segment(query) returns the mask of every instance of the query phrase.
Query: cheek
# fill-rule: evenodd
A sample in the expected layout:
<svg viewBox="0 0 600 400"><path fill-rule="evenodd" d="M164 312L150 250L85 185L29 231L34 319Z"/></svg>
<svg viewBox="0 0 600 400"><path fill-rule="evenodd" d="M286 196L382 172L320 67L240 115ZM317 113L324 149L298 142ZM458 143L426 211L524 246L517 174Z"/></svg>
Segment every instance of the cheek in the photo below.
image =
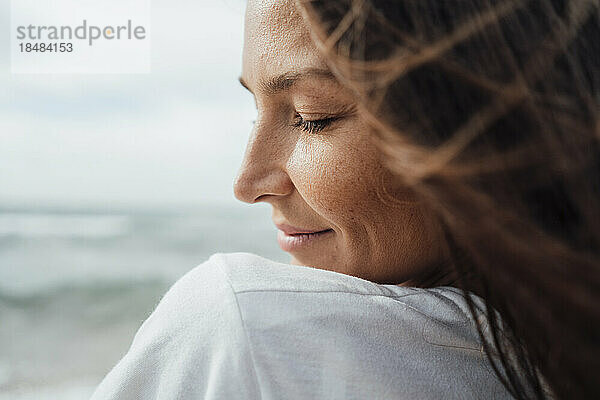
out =
<svg viewBox="0 0 600 400"><path fill-rule="evenodd" d="M346 137L321 137L317 135L299 140L290 158L288 165L288 172L299 193L313 210L331 222L341 227L349 222L355 222L356 218L372 212L374 204L377 198L376 185L382 175L382 167L378 160L376 148L365 138L358 137L356 133L348 132Z"/></svg>

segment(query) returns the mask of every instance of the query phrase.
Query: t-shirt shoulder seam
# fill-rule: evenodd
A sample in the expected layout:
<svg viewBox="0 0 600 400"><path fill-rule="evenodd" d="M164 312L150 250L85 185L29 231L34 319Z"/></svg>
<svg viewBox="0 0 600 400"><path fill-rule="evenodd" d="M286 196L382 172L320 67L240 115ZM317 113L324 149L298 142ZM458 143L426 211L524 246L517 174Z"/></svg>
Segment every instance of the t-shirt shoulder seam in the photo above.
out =
<svg viewBox="0 0 600 400"><path fill-rule="evenodd" d="M344 293L365 296L374 296L394 298L400 298L422 294L425 292L438 298L438 293L432 290L407 287L404 289L410 290L410 292L402 294L369 293L352 290L348 290L334 289L330 290L324 289L325 290L313 289L294 289L276 288L254 289L232 289L238 294L260 292L267 292L310 293ZM440 289L440 287L432 289ZM447 297L442 295L445 299Z"/></svg>
<svg viewBox="0 0 600 400"><path fill-rule="evenodd" d="M409 293L395 295L379 293L366 293L354 291L344 290L314 290L308 289L304 290L294 289L287 289L272 288L268 289L248 289L234 290L236 294L252 293L269 292L292 293L305 293L309 294L314 293L341 293L357 295L364 296L385 297L394 298L402 298L419 294L420 293L416 291Z"/></svg>
<svg viewBox="0 0 600 400"><path fill-rule="evenodd" d="M253 373L254 381L261 400L263 397L261 387L257 374L255 357L254 353L248 334L243 316L241 310L237 296L237 293L228 275L226 270L223 268L221 263L216 263L219 269L223 275L227 284L230 288L234 297L236 307L238 316L242 327L245 340L248 347L253 367Z"/></svg>

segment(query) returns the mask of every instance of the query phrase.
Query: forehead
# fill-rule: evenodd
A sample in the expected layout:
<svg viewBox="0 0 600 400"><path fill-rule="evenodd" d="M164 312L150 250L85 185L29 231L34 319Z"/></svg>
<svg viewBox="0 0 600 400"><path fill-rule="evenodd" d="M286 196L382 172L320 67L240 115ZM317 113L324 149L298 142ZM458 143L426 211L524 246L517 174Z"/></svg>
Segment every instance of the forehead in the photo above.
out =
<svg viewBox="0 0 600 400"><path fill-rule="evenodd" d="M246 11L242 73L245 80L251 84L257 80L264 80L280 74L299 71L308 68L326 68L326 64L313 43L308 30L302 18L293 1L285 0L249 0Z"/></svg>

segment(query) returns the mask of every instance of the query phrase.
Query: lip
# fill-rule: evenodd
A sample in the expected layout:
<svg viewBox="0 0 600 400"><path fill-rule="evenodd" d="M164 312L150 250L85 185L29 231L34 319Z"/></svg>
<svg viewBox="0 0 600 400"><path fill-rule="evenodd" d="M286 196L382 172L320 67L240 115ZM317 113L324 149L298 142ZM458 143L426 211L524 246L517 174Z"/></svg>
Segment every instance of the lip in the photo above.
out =
<svg viewBox="0 0 600 400"><path fill-rule="evenodd" d="M325 237L334 232L332 229L316 229L318 230L299 228L285 224L275 224L279 231L278 230L277 240L279 245L283 251L290 252L303 248Z"/></svg>
<svg viewBox="0 0 600 400"><path fill-rule="evenodd" d="M287 235L310 234L312 234L325 231L330 229L325 228L323 229L308 229L300 228L286 224L275 224L278 229Z"/></svg>

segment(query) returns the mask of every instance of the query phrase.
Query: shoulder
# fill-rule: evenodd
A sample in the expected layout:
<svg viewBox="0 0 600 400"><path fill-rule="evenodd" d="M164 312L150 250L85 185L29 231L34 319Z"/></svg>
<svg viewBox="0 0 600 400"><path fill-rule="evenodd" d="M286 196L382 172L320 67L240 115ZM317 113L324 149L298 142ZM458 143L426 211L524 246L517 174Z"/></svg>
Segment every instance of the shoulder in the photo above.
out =
<svg viewBox="0 0 600 400"><path fill-rule="evenodd" d="M413 329L416 340L424 338L439 345L458 345L479 350L480 346L472 318L461 290L450 287L427 289L378 284L356 277L322 269L281 263L250 253L217 253L179 279L164 296L150 317L144 323L134 339L133 346L150 341L201 341L205 337L210 339L200 343L199 347L207 347L215 339L243 341L255 326L262 333L266 333L264 327L282 325L304 329L324 319L345 326L362 324L371 328L380 324L382 329L391 323L402 325L405 337L409 337Z"/></svg>
<svg viewBox="0 0 600 400"><path fill-rule="evenodd" d="M235 293L255 292L304 292L308 293L315 292L344 292L368 295L382 295L393 296L399 291L403 294L416 293L421 289L409 288L402 288L392 285L381 285L356 277L332 271L306 266L287 264L273 261L251 253L229 253L227 254L215 254L208 261L219 266L228 279Z"/></svg>
<svg viewBox="0 0 600 400"><path fill-rule="evenodd" d="M474 373L484 362L460 291L452 288L420 289L379 284L336 272L275 262L250 253L218 253L188 272L172 286L137 333L129 351L99 386L92 400L154 398L241 398L260 398L261 394L283 399L292 387L299 395L289 398L312 398L323 397L319 391L342 383L350 388L358 377L353 370L390 380L390 386L367 381L368 386L393 391L392 387L411 387L417 393L472 379L488 378L485 371ZM471 367L466 378L455 371L432 387L429 375L435 371L441 372L456 366L456 359ZM297 386L309 377L314 381L312 385ZM338 371L332 375L320 376L327 371ZM427 373L418 372L427 364ZM346 398L342 395L329 398ZM348 371L339 370L344 365Z"/></svg>
<svg viewBox="0 0 600 400"><path fill-rule="evenodd" d="M314 335L322 337L339 334L347 335L349 329L360 334L360 340L369 341L369 332L381 332L373 336L381 338L384 331L389 332L388 343L396 346L396 351L412 353L420 346L427 348L434 346L439 350L457 348L473 352L476 357L482 356L482 348L476 326L462 290L453 287L419 288L379 284L356 277L322 269L279 263L248 253L215 254L211 260L223 273L235 298L247 335L253 343L263 341L269 346L278 342L283 349L294 340L298 332L306 332L306 338ZM481 299L473 296L476 308L481 306ZM338 335L334 340L336 344L341 343Z"/></svg>
<svg viewBox="0 0 600 400"><path fill-rule="evenodd" d="M294 302L305 304L326 302L330 313L335 314L336 307L352 306L356 307L363 306L368 307L369 303L378 302L402 311L398 317L417 314L434 324L453 324L458 323L472 327L472 319L462 290L452 287L441 287L426 289L393 285L379 284L356 277L336 272L305 266L294 265L277 262L251 253L218 253L211 256L208 260L189 272L172 287L163 300L161 306L182 310L198 302L204 306L224 297L233 297L237 308L233 310L253 318L252 308L257 308L262 311L269 310L287 312L283 307L291 307L293 312L299 312L303 306L297 307ZM277 314L262 312L255 317L272 318ZM228 304L218 300L218 307L222 308ZM480 304L481 300L474 296L475 304ZM193 312L204 307L193 307Z"/></svg>
<svg viewBox="0 0 600 400"><path fill-rule="evenodd" d="M403 310L400 315L419 314L431 321L446 323L453 321L468 322L470 316L462 290L450 287L426 289L379 284L356 277L336 272L305 266L292 265L273 261L251 253L217 253L187 273L174 284L163 297L151 317L144 324L147 331L169 330L169 335L184 334L192 327L207 330L216 325L232 324L237 326L242 314L252 318L251 308L287 312L281 308L287 306L298 312L303 307L296 307L295 302L306 304L327 302L329 312L335 314L336 307L355 306L366 306L373 301ZM277 314L262 313L263 318L274 318Z"/></svg>
<svg viewBox="0 0 600 400"><path fill-rule="evenodd" d="M479 350L480 346L471 316L461 290L449 287L426 289L377 284L357 277L315 268L281 263L250 253L217 253L179 279L166 293L152 314L144 323L136 335L132 347L149 347L148 342L165 346L176 346L180 343L194 343L197 348L211 347L216 337L226 341L244 342L254 327L261 334L268 332L263 327L284 325L289 328L303 330L324 319L340 326L363 325L370 329L379 326L384 330L391 324L402 325L405 339L425 340L441 345L470 347Z"/></svg>
<svg viewBox="0 0 600 400"><path fill-rule="evenodd" d="M478 398L484 393L497 394L498 398L504 398L504 392L490 369L462 291L451 287L424 289L379 284L336 272L275 262L248 253L216 254L211 259L221 270L228 281L237 302L248 340L254 355L254 367L262 392L272 398L393 398L417 397L426 398ZM357 387L352 382L364 381L365 386ZM340 391L334 395L330 390L337 386ZM298 385L310 381L315 384ZM296 394L290 397L290 388Z"/></svg>
<svg viewBox="0 0 600 400"><path fill-rule="evenodd" d="M342 298L341 293L347 294L346 298L367 298L383 297L388 298L396 303L404 304L413 311L425 314L432 318L448 319L449 318L468 319L469 312L463 291L453 287L441 287L426 289L386 284L379 284L356 277L336 272L305 266L293 265L276 262L254 254L246 253L220 253L212 256L206 263L211 265L210 271L218 269L222 279L226 279L231 290L238 296L248 293L265 294L261 298L267 299L279 293L318 294L341 294L332 298ZM475 303L479 305L480 299L474 296Z"/></svg>

